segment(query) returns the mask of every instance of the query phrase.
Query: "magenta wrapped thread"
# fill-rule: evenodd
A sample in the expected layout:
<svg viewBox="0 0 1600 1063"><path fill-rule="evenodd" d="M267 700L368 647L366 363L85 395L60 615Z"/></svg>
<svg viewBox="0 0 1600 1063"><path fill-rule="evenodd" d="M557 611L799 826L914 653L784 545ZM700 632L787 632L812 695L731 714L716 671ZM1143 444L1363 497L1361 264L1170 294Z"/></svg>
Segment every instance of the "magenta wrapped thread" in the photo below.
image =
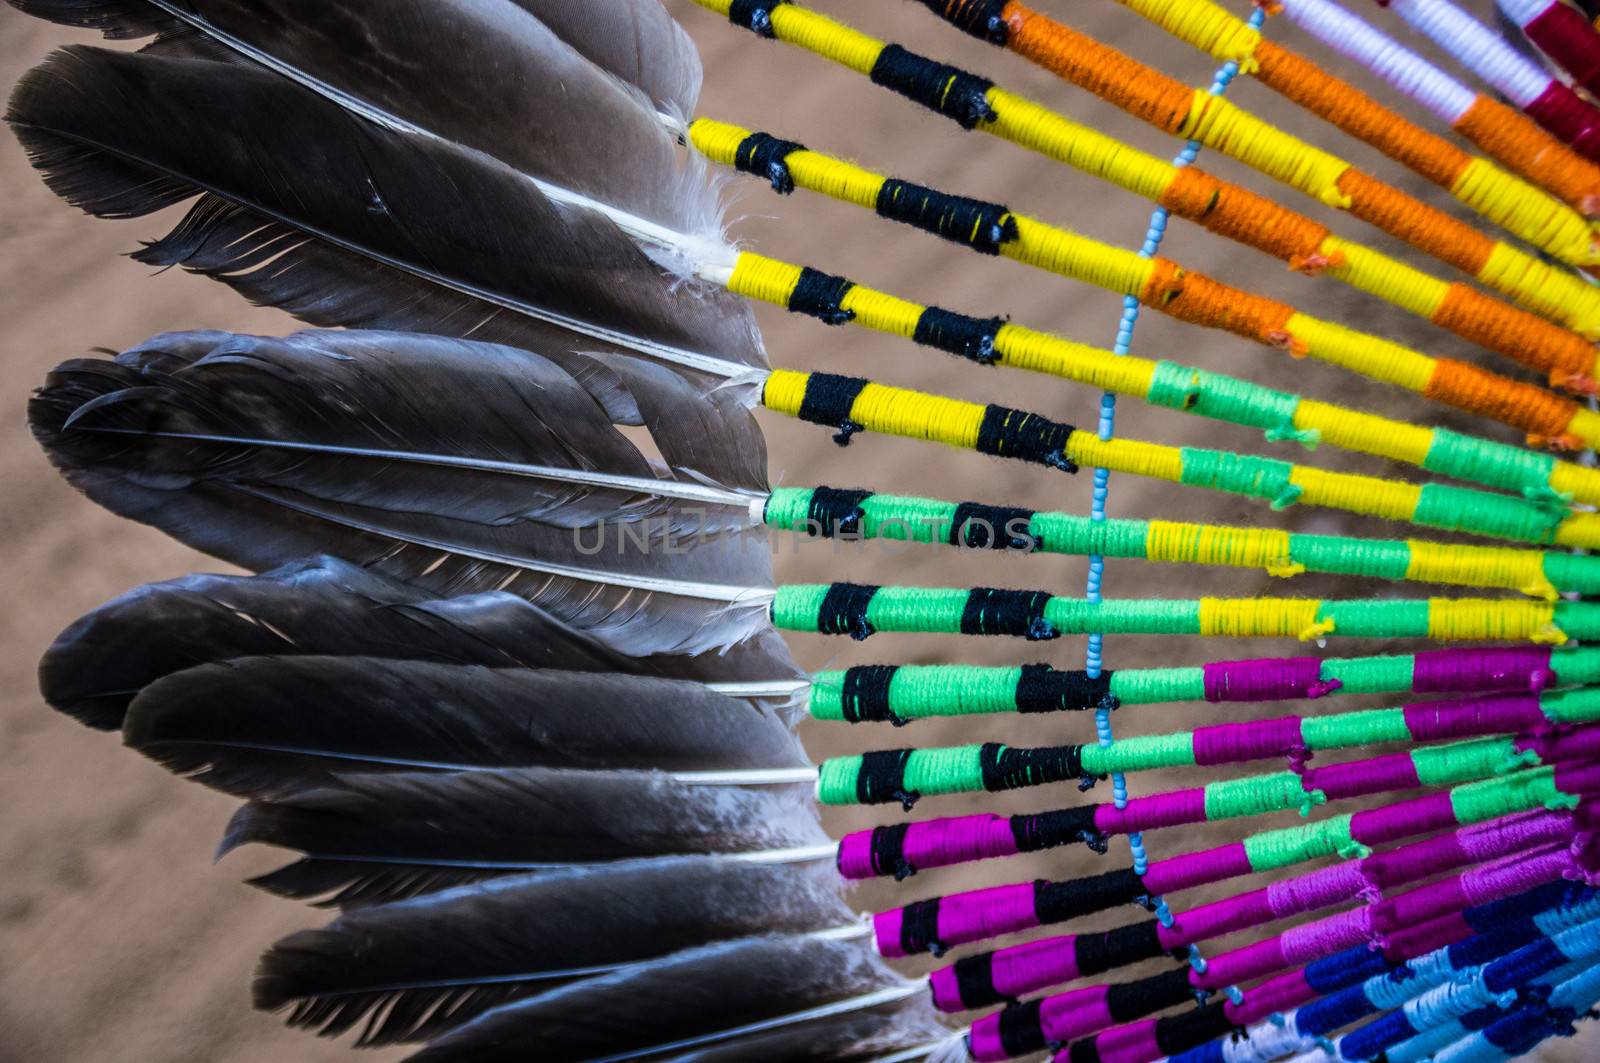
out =
<svg viewBox="0 0 1600 1063"><path fill-rule="evenodd" d="M1421 652L1414 656L1412 689L1419 693L1458 693L1501 690L1526 690L1537 692L1545 688L1554 678L1551 668L1551 649L1509 647L1496 649L1444 649Z"/></svg>
<svg viewBox="0 0 1600 1063"><path fill-rule="evenodd" d="M1033 928L1039 925L1035 905L1033 883L1000 886L941 898L937 918L937 942L948 947ZM907 954L902 946L903 907L873 915L875 934L880 954L890 957L901 957Z"/></svg>
<svg viewBox="0 0 1600 1063"><path fill-rule="evenodd" d="M1002 1042L997 1014L990 1014L974 1022L969 1029L967 1036L968 1051L973 1058L984 1063L996 1063L1012 1058Z"/></svg>
<svg viewBox="0 0 1600 1063"><path fill-rule="evenodd" d="M1600 39L1583 15L1556 0L1547 8L1524 25L1523 29L1530 40L1572 75L1575 81L1592 92L1600 91Z"/></svg>
<svg viewBox="0 0 1600 1063"><path fill-rule="evenodd" d="M1320 676L1321 660L1311 657L1242 660L1207 663L1203 668L1204 699L1210 702L1252 702L1320 697L1341 687L1339 680L1323 681Z"/></svg>
<svg viewBox="0 0 1600 1063"><path fill-rule="evenodd" d="M1130 799L1122 810L1110 804L1098 806L1094 818L1096 828L1104 834L1122 834L1206 822L1205 792L1203 788L1192 788L1185 790Z"/></svg>
<svg viewBox="0 0 1600 1063"><path fill-rule="evenodd" d="M1192 746L1195 763L1200 767L1236 763L1282 755L1286 752L1302 746L1301 718L1293 716L1254 722L1206 726L1195 731Z"/></svg>
<svg viewBox="0 0 1600 1063"><path fill-rule="evenodd" d="M1569 144L1580 154L1592 160L1600 160L1600 112L1565 85L1553 79L1545 91L1525 108L1526 113L1541 125Z"/></svg>
<svg viewBox="0 0 1600 1063"><path fill-rule="evenodd" d="M1365 941L1383 945L1392 933L1423 925L1446 914L1525 891L1535 886L1561 877L1572 869L1571 857L1560 847L1533 854L1509 857L1490 866L1469 871L1447 881L1426 886L1375 905L1366 906L1297 927L1272 938L1209 959L1206 972L1191 974L1191 981L1199 988L1219 989L1234 983L1260 977L1285 967L1302 965Z"/></svg>
<svg viewBox="0 0 1600 1063"><path fill-rule="evenodd" d="M1309 770L1304 773L1303 784L1307 791L1320 790L1328 800L1336 800L1386 791L1414 789L1421 785L1415 766L1409 753L1397 753Z"/></svg>
<svg viewBox="0 0 1600 1063"><path fill-rule="evenodd" d="M1160 1047L1156 1037L1156 1020L1144 1020L1109 1030L1095 1039L1096 1053L1101 1063L1147 1063L1151 1060L1162 1059L1167 1055ZM1056 1054L1054 1058L1057 1063L1071 1063L1071 1053L1069 1047Z"/></svg>
<svg viewBox="0 0 1600 1063"><path fill-rule="evenodd" d="M1077 969L1074 946L1075 936L1068 935L1048 938L997 951L992 955L991 982L997 993L1006 997L1018 997L1042 987L1076 980L1080 975ZM935 1006L946 1013L965 1011L953 965L932 971L929 978Z"/></svg>
<svg viewBox="0 0 1600 1063"><path fill-rule="evenodd" d="M1403 707L1404 720L1412 738L1418 741L1432 741L1462 738L1477 735L1511 733L1542 725L1547 721L1538 697L1532 694L1509 694L1503 695L1408 704Z"/></svg>

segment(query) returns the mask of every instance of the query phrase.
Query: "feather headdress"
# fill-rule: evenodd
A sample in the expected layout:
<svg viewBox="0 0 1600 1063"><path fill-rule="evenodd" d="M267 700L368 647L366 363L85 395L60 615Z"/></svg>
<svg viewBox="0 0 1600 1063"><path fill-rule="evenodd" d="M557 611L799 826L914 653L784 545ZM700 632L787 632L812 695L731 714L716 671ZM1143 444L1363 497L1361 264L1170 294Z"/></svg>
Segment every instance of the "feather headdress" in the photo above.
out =
<svg viewBox="0 0 1600 1063"><path fill-rule="evenodd" d="M698 0L742 27L820 53L937 112L1106 177L1162 204L1137 256L989 203L885 176L776 137L695 116L702 71L691 41L655 0L345 0L10 0L26 13L142 43L137 52L68 47L23 77L7 118L51 189L91 215L136 219L188 202L184 219L134 257L202 274L318 328L283 337L173 331L112 356L63 362L29 407L33 433L65 478L98 504L250 571L151 584L104 605L63 632L40 666L46 700L179 774L241 799L219 852L259 843L297 854L252 884L338 913L267 950L254 1001L297 1027L370 1045L410 1044L415 1061L1003 1060L1048 1052L1069 1063L1501 1058L1530 1048L1600 1001L1600 900L1586 880L1600 864L1600 654L1553 645L1600 635L1600 562L1554 549L1600 545L1600 476L1583 464L1128 354L1140 304L1329 361L1575 449L1600 439L1593 411L1533 384L1366 336L1184 269L1157 255L1168 212L1372 292L1581 394L1591 391L1600 300L1561 264L1592 265L1591 176L1569 152L1506 163L1550 194L1424 134L1350 120L1480 213L1561 261L1540 261L1225 103L1229 81L1287 60L1207 3L1130 6L1229 61L1209 91L1194 92L1011 1L924 2L951 24L1036 60L1191 143L1170 166L970 74L783 1ZM845 199L952 241L1119 291L1129 301L1114 351L898 297L732 246L708 161ZM756 404L851 435L875 430L1097 476L1090 516L853 488L771 486ZM770 364L746 297L833 324L860 323L979 364L1011 364L1107 389L1097 432L1015 409ZM777 582L763 530L1091 558L1085 599L1038 591ZM1107 470L1521 543L1540 550L1105 517ZM1525 598L1103 600L1105 555L1520 591ZM1090 638L1087 666L869 665L805 674L778 630L868 637L879 631ZM1411 484L1223 451L1115 439L1112 394L1414 465L1477 485ZM1281 658L1114 672L1102 667L1102 634L1510 640L1532 645L1345 658ZM880 738L814 764L795 736L798 716L860 724L1078 710L1094 717L1093 742L890 746ZM1437 279L1189 165L1204 144L1375 223L1520 304ZM1113 739L1113 709L1188 700L1236 703L1411 692L1448 698ZM969 889L938 869L1079 845L1103 853L1127 836L1132 867ZM1111 777L1111 801L1051 800L1046 811L924 817L945 796L1096 782ZM1144 833L1248 819L1231 843L1151 860ZM1252 764L1247 774L1129 798L1129 772ZM908 816L829 837L818 805L900 805ZM845 883L889 878L925 890L858 916ZM1278 882L1181 905L1165 895L1284 870ZM1414 747L1310 768L1313 753L1399 742ZM886 963L928 953L938 962L914 978ZM1254 817L1341 810L1286 829ZM1138 913L1095 929L1061 926L1118 909ZM1323 82L1301 102L1352 98ZM961 1030L940 1016L984 1010Z"/></svg>

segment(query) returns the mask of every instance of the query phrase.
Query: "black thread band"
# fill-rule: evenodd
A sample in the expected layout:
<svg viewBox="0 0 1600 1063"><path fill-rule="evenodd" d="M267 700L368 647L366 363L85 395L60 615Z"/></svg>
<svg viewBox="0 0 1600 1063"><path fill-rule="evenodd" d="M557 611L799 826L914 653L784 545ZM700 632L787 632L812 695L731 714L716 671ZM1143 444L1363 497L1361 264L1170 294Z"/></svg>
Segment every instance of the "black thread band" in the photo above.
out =
<svg viewBox="0 0 1600 1063"><path fill-rule="evenodd" d="M907 721L893 712L890 703L890 686L899 666L887 665L853 666L845 671L841 686L841 710L843 718L850 723L873 722L889 722L897 726L904 725Z"/></svg>
<svg viewBox="0 0 1600 1063"><path fill-rule="evenodd" d="M1115 699L1109 690L1114 670L1103 670L1099 677L1091 678L1083 670L1057 671L1047 664L1022 665L1022 674L1016 689L1016 708L1021 713L1048 712L1096 708Z"/></svg>
<svg viewBox="0 0 1600 1063"><path fill-rule="evenodd" d="M864 514L861 503L874 492L868 490L819 487L813 489L807 511L808 533L824 538L858 535Z"/></svg>
<svg viewBox="0 0 1600 1063"><path fill-rule="evenodd" d="M1106 836L1098 830L1095 820L1095 804L1034 814L1013 816L1010 825L1018 853L1041 851L1065 844L1082 841L1097 852L1104 853L1107 847Z"/></svg>
<svg viewBox="0 0 1600 1063"><path fill-rule="evenodd" d="M1045 606L1052 596L1043 591L1022 591L987 588L975 588L968 593L960 621L960 633L970 635L1004 635L1025 637L1031 641L1055 639L1059 634L1044 616Z"/></svg>
<svg viewBox="0 0 1600 1063"><path fill-rule="evenodd" d="M1030 552L1038 546L1038 540L1029 532L1033 511L1024 508L991 506L970 502L962 502L956 507L946 541L953 545L979 549L1005 549Z"/></svg>
<svg viewBox="0 0 1600 1063"><path fill-rule="evenodd" d="M905 955L915 955L930 951L937 956L942 954L945 950L938 940L938 921L940 906L940 898L934 898L907 905L902 909L900 944Z"/></svg>
<svg viewBox="0 0 1600 1063"><path fill-rule="evenodd" d="M1103 933L1079 935L1074 939L1075 966L1081 976L1089 976L1158 957L1165 953L1159 938L1160 922L1153 920L1125 925Z"/></svg>
<svg viewBox="0 0 1600 1063"><path fill-rule="evenodd" d="M864 640L874 632L867 618L867 612L871 600L878 590L877 586L846 583L835 583L830 585L818 609L817 628L820 633L831 635L847 634L858 641Z"/></svg>
<svg viewBox="0 0 1600 1063"><path fill-rule="evenodd" d="M732 0L729 10L729 20L734 24L752 31L763 37L771 39L775 36L771 20L771 10L788 0Z"/></svg>
<svg viewBox="0 0 1600 1063"><path fill-rule="evenodd" d="M1226 1014L1226 1003L1219 1001L1193 1010L1158 1019L1155 1025L1155 1038L1157 1046L1167 1055L1173 1055L1210 1042L1233 1031L1235 1027Z"/></svg>
<svg viewBox="0 0 1600 1063"><path fill-rule="evenodd" d="M1035 913L1041 926L1063 922L1129 903L1136 897L1145 892L1142 879L1130 868L1078 879L1059 882L1036 880L1034 884L1034 901Z"/></svg>
<svg viewBox="0 0 1600 1063"><path fill-rule="evenodd" d="M982 787L987 792L999 792L1079 778L1082 774L1081 745L1029 748L1016 748L997 743L985 743L979 749L979 764Z"/></svg>
<svg viewBox="0 0 1600 1063"><path fill-rule="evenodd" d="M853 320L855 312L842 308L841 304L847 293L854 287L854 283L846 278L828 274L806 267L801 270L800 277L788 300L787 307L790 311L815 317L830 325L841 325Z"/></svg>
<svg viewBox="0 0 1600 1063"><path fill-rule="evenodd" d="M1008 1058L1017 1058L1046 1050L1047 1044L1042 1027L1042 998L1007 1007L999 1013L997 1022L999 1038Z"/></svg>
<svg viewBox="0 0 1600 1063"><path fill-rule="evenodd" d="M922 0L925 6L958 28L973 36L998 45L1006 45L1010 26L1001 15L1008 0Z"/></svg>
<svg viewBox="0 0 1600 1063"><path fill-rule="evenodd" d="M904 852L905 839L910 827L909 822L891 825L874 827L869 837L869 851L873 870L878 876L892 874L898 881L916 874L916 868L905 859Z"/></svg>
<svg viewBox="0 0 1600 1063"><path fill-rule="evenodd" d="M999 358L995 348L998 332L1006 322L1000 317L976 318L935 307L927 307L919 317L912 338L916 343L985 365L993 365Z"/></svg>
<svg viewBox="0 0 1600 1063"><path fill-rule="evenodd" d="M876 211L880 216L903 223L990 255L997 255L1002 244L1019 238L1018 227L1008 207L1000 204L944 193L929 187L895 179L886 179L880 187L876 200Z"/></svg>
<svg viewBox="0 0 1600 1063"><path fill-rule="evenodd" d="M1176 1005L1192 1001L1195 992L1189 977L1189 969L1186 965L1167 972L1128 983L1120 983L1109 986L1106 995L1106 1006L1112 1021L1119 1024L1132 1021Z"/></svg>
<svg viewBox="0 0 1600 1063"><path fill-rule="evenodd" d="M1025 460L1048 465L1074 474L1079 467L1066 456L1069 438L1075 429L1071 426L1036 415L997 405L988 405L980 426L975 450L995 456Z"/></svg>
<svg viewBox="0 0 1600 1063"><path fill-rule="evenodd" d="M958 960L951 968L956 984L958 998L968 1010L1011 1001L1015 998L999 993L993 983L993 954L986 952Z"/></svg>
<svg viewBox="0 0 1600 1063"><path fill-rule="evenodd" d="M864 379L826 373L811 373L807 380L803 397L796 414L799 419L837 429L833 438L840 446L847 445L854 432L862 431L862 426L849 418L854 402L869 382Z"/></svg>
<svg viewBox="0 0 1600 1063"><path fill-rule="evenodd" d="M753 132L739 143L734 153L733 164L736 169L768 180L776 192L785 195L792 193L795 186L786 162L788 156L793 152L806 150L804 145L791 141L783 140L763 132Z"/></svg>
<svg viewBox="0 0 1600 1063"><path fill-rule="evenodd" d="M857 776L856 794L859 804L873 804L899 802L909 811L921 795L906 789L904 775L912 750L903 749L863 753L861 757L861 766Z"/></svg>
<svg viewBox="0 0 1600 1063"><path fill-rule="evenodd" d="M883 48L870 73L872 81L952 119L966 129L973 129L980 121L992 120L995 116L986 94L994 84L989 80L910 52L898 45L890 44Z"/></svg>

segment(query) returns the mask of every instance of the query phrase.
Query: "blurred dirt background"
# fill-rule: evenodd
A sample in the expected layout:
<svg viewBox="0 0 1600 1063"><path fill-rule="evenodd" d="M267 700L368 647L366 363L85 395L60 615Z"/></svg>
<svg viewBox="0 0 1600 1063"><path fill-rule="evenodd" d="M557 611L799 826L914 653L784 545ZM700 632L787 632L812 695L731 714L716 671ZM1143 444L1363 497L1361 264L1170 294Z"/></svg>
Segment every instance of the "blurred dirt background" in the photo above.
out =
<svg viewBox="0 0 1600 1063"><path fill-rule="evenodd" d="M8 381L0 412L0 532L7 554L0 578L0 1063L136 1063L183 1060L228 1063L349 1058L344 1045L312 1039L250 1009L248 987L255 955L277 937L323 917L238 884L247 873L279 863L273 853L240 853L213 869L209 856L232 802L173 777L44 707L35 690L35 660L72 618L138 583L223 567L149 530L111 517L71 491L51 470L25 428L26 396L53 364L100 347L121 349L163 329L205 327L282 333L296 325L278 312L250 308L221 286L174 271L157 276L121 255L163 231L164 218L110 224L85 218L47 193L9 136L0 151L0 310ZM779 134L939 188L992 199L1110 241L1137 247L1147 226L1148 203L1006 143L958 128L819 60L737 30L685 0L668 2L701 47L707 71L702 113ZM729 214L735 236L753 247L919 300L975 313L997 313L1089 343L1111 345L1121 298L1000 259L985 259L806 192L782 201L751 179L738 177ZM1091 480L871 435L840 451L821 429L767 416L774 483L847 485L1087 512ZM1092 427L1100 396L1071 383L976 367L862 330L836 329L760 308L774 364L849 372L977 400L1005 402ZM1014 57L959 35L910 2L819 0L816 5L878 35L980 72L1155 153L1171 155L1178 144ZM789 544L778 555L779 578L1030 587L1080 595L1086 567L1082 559L962 557L952 550ZM1511 439L1511 435L1339 372L1145 314L1134 348L1385 413ZM1480 356L1445 333L1327 279L1309 280L1179 220L1162 250L1187 266L1443 355ZM805 636L793 641L808 668L875 661L1082 664L1082 637L1044 645L882 635L865 645ZM1306 509L1281 513L1221 495L1114 477L1111 515L1206 520L1378 535L1393 529ZM1359 596L1400 594L1386 585L1304 577L1290 585L1244 570L1206 571L1110 561L1104 586L1109 597L1282 594ZM864 745L988 740L1049 744L1092 739L1089 717L920 724L913 733L809 726L805 738L817 757ZM1107 0L1045 0L1042 9L1193 84L1209 84L1214 63ZM1244 78L1235 100L1438 204L1442 193ZM1135 438L1300 456L1251 432L1121 402L1117 431ZM960 885L1091 873L1128 860L1125 840L1102 859L1080 849L983 867L966 878L923 876L895 897L898 902ZM1111 667L1142 667L1297 652L1292 644L1112 637L1106 647ZM57 43L87 39L0 7L0 84L8 85ZM1127 709L1114 719L1119 734L1154 733L1217 719L1212 706ZM1237 838L1244 828L1227 825L1151 836L1154 856ZM1322 207L1208 152L1202 165L1326 218ZM1268 32L1390 100L1394 98L1279 19ZM1083 800L1070 785L989 804L1021 811ZM1544 1060L1596 1059L1600 1039L1593 1034L1543 1049ZM1197 773L1134 777L1135 794L1204 782ZM1379 464L1328 451L1310 459L1323 467L1383 471ZM1348 217L1335 230L1394 251L1396 242ZM1403 648L1341 641L1321 652L1352 654ZM1229 717L1278 715L1286 706L1228 710ZM890 890L861 891L861 906L884 905ZM871 816L836 815L835 830L856 828ZM1362 12L1402 35L1400 22L1368 8ZM1113 926L1136 914L1116 911L1096 925ZM367 1052L372 1061L399 1059L403 1052Z"/></svg>

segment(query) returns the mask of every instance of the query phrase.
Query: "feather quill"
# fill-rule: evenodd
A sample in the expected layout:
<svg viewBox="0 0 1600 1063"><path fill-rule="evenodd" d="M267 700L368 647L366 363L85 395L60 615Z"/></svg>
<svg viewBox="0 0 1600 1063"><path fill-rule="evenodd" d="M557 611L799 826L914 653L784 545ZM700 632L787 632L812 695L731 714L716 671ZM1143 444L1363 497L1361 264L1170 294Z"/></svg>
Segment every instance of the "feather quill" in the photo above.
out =
<svg viewBox="0 0 1600 1063"><path fill-rule="evenodd" d="M130 700L156 679L197 665L247 657L306 655L372 657L505 667L551 668L703 680L729 690L745 690L781 708L805 683L780 636L771 628L720 653L634 657L618 650L512 594L496 591L445 599L327 556L294 562L260 576L198 574L138 588L85 615L59 635L39 664L40 688L48 704L97 729L120 730Z"/></svg>
<svg viewBox="0 0 1600 1063"><path fill-rule="evenodd" d="M298 787L328 785L347 773L513 767L644 768L683 772L743 769L809 769L809 763L782 717L769 709L717 694L699 683L651 677L473 666L362 658L246 658L192 668L160 679L144 689L129 706L123 737L130 747L185 775L224 791L259 797Z"/></svg>
<svg viewBox="0 0 1600 1063"><path fill-rule="evenodd" d="M345 912L325 928L295 934L275 945L262 960L255 986L256 1006L271 1010L290 1008L289 1023L334 1036L361 1025L360 1043L377 1044L428 1037L498 1005L546 993L578 979L716 942L760 934L805 933L848 924L854 918L837 894L837 879L827 861L795 866L747 864L728 857L684 856L581 868L541 875L504 878L388 905Z"/></svg>
<svg viewBox="0 0 1600 1063"><path fill-rule="evenodd" d="M540 356L501 347L433 337L364 333L306 333L283 340L206 333L160 337L109 362L80 359L57 368L29 408L34 432L68 480L113 512L155 525L193 546L260 572L322 550L443 594L508 589L631 654L693 653L726 647L762 630L771 559L759 537L742 534L764 481L765 450L749 413L733 402L698 395L675 375L651 364L596 360L582 379ZM668 468L657 472L596 399L598 388L646 429Z"/></svg>
<svg viewBox="0 0 1600 1063"><path fill-rule="evenodd" d="M300 851L305 857L250 883L296 900L331 896L329 903L345 907L391 901L489 878L582 863L690 853L746 853L779 860L782 852L831 845L819 826L808 788L696 786L657 772L513 770L344 776L334 786L290 792L243 806L230 822L218 856L252 842Z"/></svg>

